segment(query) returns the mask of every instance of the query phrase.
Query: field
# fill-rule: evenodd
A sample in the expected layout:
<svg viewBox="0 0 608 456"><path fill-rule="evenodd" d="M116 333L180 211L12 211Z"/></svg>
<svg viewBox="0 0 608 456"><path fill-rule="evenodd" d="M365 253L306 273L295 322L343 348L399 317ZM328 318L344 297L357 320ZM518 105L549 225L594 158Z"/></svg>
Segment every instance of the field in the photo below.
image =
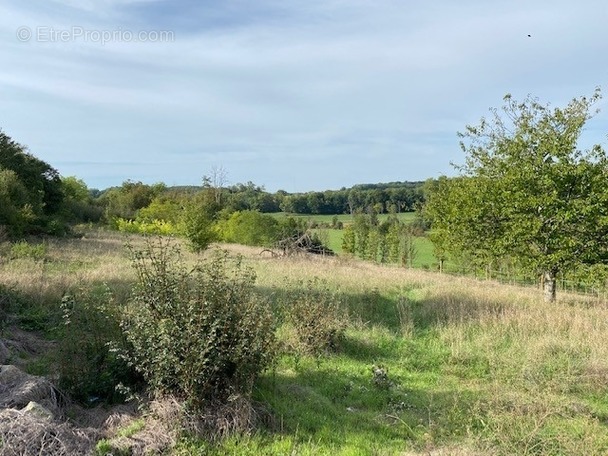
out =
<svg viewBox="0 0 608 456"><path fill-rule="evenodd" d="M323 285L337 293L348 316L346 336L334 353L318 356L283 354L255 385L254 398L272 416L268 424L245 436L233 436L215 445L198 439L181 439L173 450L173 454L315 455L608 455L608 307L603 303L572 295L560 295L558 304L545 304L538 290L450 276L427 271L376 265L346 258L260 258L259 249L224 245L231 253L244 255L245 262L256 270L258 291L272 300L288 296L298 288ZM21 327L52 340L55 314L65 293L107 284L116 302L126 302L134 275L124 250L125 239L113 233L91 232L81 239L47 241L44 252L8 256L9 246L4 245L0 271L0 282L13 296L3 311L13 314L3 325L3 339ZM36 374L54 372L54 357L46 353L25 353L13 361ZM288 328L278 328L279 337L289 337ZM131 242L142 243L136 236Z"/></svg>
<svg viewBox="0 0 608 456"><path fill-rule="evenodd" d="M436 268L437 262L433 253L433 243L426 237L417 237L415 240L416 255L413 262L413 267L418 268L431 269ZM331 225L334 217L345 225L352 224L353 217L349 214L329 215L309 215L278 213L274 213L273 216L277 218L287 217L289 216L315 222L321 224ZM339 254L343 253L342 246L343 230L328 228L319 228L315 230L327 246L333 251ZM414 220L416 216L416 212L408 212L395 215L403 222L410 222ZM379 214L379 220L382 221L389 217L389 214Z"/></svg>

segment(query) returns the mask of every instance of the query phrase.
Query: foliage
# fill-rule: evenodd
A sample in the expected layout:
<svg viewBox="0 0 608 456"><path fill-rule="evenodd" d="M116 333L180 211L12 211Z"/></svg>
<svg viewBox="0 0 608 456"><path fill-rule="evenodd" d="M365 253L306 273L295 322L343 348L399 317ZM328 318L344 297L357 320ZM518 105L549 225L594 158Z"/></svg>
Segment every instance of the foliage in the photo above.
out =
<svg viewBox="0 0 608 456"><path fill-rule="evenodd" d="M63 208L63 214L66 220L72 223L76 223L81 222L85 223L92 222L97 222L101 219L103 211L99 206L95 204L87 187L84 181L73 176L61 177L62 188L64 193Z"/></svg>
<svg viewBox="0 0 608 456"><path fill-rule="evenodd" d="M344 231L342 247L346 253L354 254L369 261L399 263L403 266L412 267L418 252L415 246L415 236L421 234L419 226L401 221L394 215L390 215L382 222L372 215L366 214L356 214L352 226L348 226Z"/></svg>
<svg viewBox="0 0 608 456"><path fill-rule="evenodd" d="M149 205L139 210L137 216L137 221L150 222L155 220L159 220L177 225L180 221L182 214L183 207L185 203L185 197L182 195L171 195L163 194L154 198Z"/></svg>
<svg viewBox="0 0 608 456"><path fill-rule="evenodd" d="M126 344L120 328L120 312L110 289L106 286L100 286L91 290L79 289L71 294L67 294L62 298L61 307L63 320L58 330L59 341L56 360L59 376L59 386L74 399L88 405L93 405L100 401L113 402L125 399L116 386L123 385L134 385L140 381L138 376L119 355L119 350L124 350Z"/></svg>
<svg viewBox="0 0 608 456"><path fill-rule="evenodd" d="M114 221L117 230L121 232L136 234L155 235L163 235L167 236L180 234L180 227L175 225L170 222L164 220L154 219L148 221L130 220L119 218Z"/></svg>
<svg viewBox="0 0 608 456"><path fill-rule="evenodd" d="M48 247L45 243L31 244L25 241L19 241L11 245L10 252L10 259L16 259L29 258L38 261L42 261L46 256L48 251Z"/></svg>
<svg viewBox="0 0 608 456"><path fill-rule="evenodd" d="M31 223L35 220L35 216L27 194L27 191L15 172L11 170L0 168L0 224L11 236L18 236L23 234Z"/></svg>
<svg viewBox="0 0 608 456"><path fill-rule="evenodd" d="M160 183L151 186L140 182L135 182L127 180L120 187L116 187L106 190L99 198L99 202L104 208L104 215L106 220L110 221L116 218L135 219L139 210L146 207L160 194L165 190L166 186Z"/></svg>
<svg viewBox="0 0 608 456"><path fill-rule="evenodd" d="M600 98L599 90L590 98L573 99L565 108L550 109L531 97L518 104L507 94L502 112L494 110L492 120L482 119L479 126L467 126L465 133L461 133L461 146L466 156L465 165L458 167L463 175L453 180L444 179L431 191L425 212L433 224L433 240L439 248L453 254L464 253L485 264L508 255L513 256L528 270L545 276L546 299L555 300L555 278L560 271L568 271L580 264L602 263L608 259L608 247L604 241L608 231L608 194L604 191L608 169L608 158L599 145L586 152L577 149L577 142L592 107Z"/></svg>
<svg viewBox="0 0 608 456"><path fill-rule="evenodd" d="M356 235L354 229L350 226L348 226L344 229L342 243L342 248L345 253L353 255L356 253Z"/></svg>
<svg viewBox="0 0 608 456"><path fill-rule="evenodd" d="M198 263L192 270L184 264L179 249L166 241L149 241L143 250L131 249L132 262L137 274L137 284L129 315L122 324L125 334L132 347L129 357L134 366L144 377L153 391L163 394L171 394L186 399L192 408L201 410L208 399L224 400L233 393L249 394L254 379L272 361L274 342L274 321L269 306L254 293L255 276L252 270L243 266L240 258L232 259L224 252L216 252L210 260Z"/></svg>
<svg viewBox="0 0 608 456"><path fill-rule="evenodd" d="M283 307L287 321L292 325L296 332L298 343L294 348L296 352L300 352L317 355L337 350L340 342L343 338L347 326L348 314L338 294L332 291L324 281L316 278L304 282L298 283L284 300Z"/></svg>
<svg viewBox="0 0 608 456"><path fill-rule="evenodd" d="M237 243L245 245L260 246L270 246L279 239L280 229L280 225L275 217L255 211L238 211L231 214L229 218L218 223L218 229L221 239L226 242Z"/></svg>
<svg viewBox="0 0 608 456"><path fill-rule="evenodd" d="M0 225L4 225L11 236L20 236L24 234L37 234L49 232L50 222L56 222L53 230L58 231L58 215L61 209L64 196L59 173L47 163L38 159L28 152L26 148L13 140L0 129Z"/></svg>
<svg viewBox="0 0 608 456"><path fill-rule="evenodd" d="M358 185L348 189L344 188L340 190L329 190L322 192L312 192L292 194L277 192L276 198L279 202L279 207L283 212L302 214L339 214L375 211L379 213L405 212L414 210L417 204L422 202L423 195L420 182L393 182L395 183Z"/></svg>
<svg viewBox="0 0 608 456"><path fill-rule="evenodd" d="M182 230L189 242L191 249L196 252L201 252L208 248L211 243L217 240L218 236L214 226L219 209L219 207L212 197L214 196L209 192L204 191L191 198L186 204L183 210L182 221Z"/></svg>

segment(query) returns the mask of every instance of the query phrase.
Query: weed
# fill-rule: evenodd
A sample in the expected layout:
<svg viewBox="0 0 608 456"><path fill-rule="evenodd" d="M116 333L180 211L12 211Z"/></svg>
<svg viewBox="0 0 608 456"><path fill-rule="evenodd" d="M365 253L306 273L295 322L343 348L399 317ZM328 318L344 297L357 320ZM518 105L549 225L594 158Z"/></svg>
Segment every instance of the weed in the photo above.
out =
<svg viewBox="0 0 608 456"><path fill-rule="evenodd" d="M43 261L48 253L48 247L45 243L31 244L25 241L21 241L11 245L10 252L10 259L31 259L35 261Z"/></svg>

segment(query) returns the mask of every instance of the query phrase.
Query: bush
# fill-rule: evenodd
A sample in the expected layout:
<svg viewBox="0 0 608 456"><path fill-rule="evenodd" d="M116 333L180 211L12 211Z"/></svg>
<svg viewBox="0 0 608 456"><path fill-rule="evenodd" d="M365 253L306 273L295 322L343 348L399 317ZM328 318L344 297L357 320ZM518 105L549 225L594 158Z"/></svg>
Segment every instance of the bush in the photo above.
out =
<svg viewBox="0 0 608 456"><path fill-rule="evenodd" d="M286 319L295 329L299 345L294 347L296 351L317 355L336 350L343 336L347 325L348 317L346 310L344 310L339 296L328 288L326 283L316 278L305 282L299 283L297 287L287 298L285 305Z"/></svg>
<svg viewBox="0 0 608 456"><path fill-rule="evenodd" d="M118 231L122 232L149 235L162 235L167 236L176 235L180 233L179 227L173 223L166 221L157 219L151 220L128 220L120 218L116 218L114 222Z"/></svg>
<svg viewBox="0 0 608 456"><path fill-rule="evenodd" d="M232 259L224 252L216 252L210 260L200 262L193 268L186 268L178 248L167 240L149 241L144 250L131 249L132 262L137 273L138 281L128 317L122 326L132 347L129 357L136 369L141 372L154 392L173 395L184 400L195 410L202 410L208 400L226 400L231 394L249 394L255 377L271 362L274 352L274 320L268 304L254 294L255 276L251 269L243 266L240 258Z"/></svg>
<svg viewBox="0 0 608 456"><path fill-rule="evenodd" d="M272 216L255 211L236 211L226 220L221 222L218 228L224 241L231 243L236 243L245 245L270 247L279 239L280 227L279 222Z"/></svg>
<svg viewBox="0 0 608 456"><path fill-rule="evenodd" d="M126 344L120 327L120 313L110 290L105 286L100 286L92 290L79 290L63 297L61 305L63 322L59 329L59 339L56 364L59 375L59 386L75 400L92 405L98 401L116 402L125 399L116 387L121 384L132 386L142 380L119 354L117 348L123 350Z"/></svg>
<svg viewBox="0 0 608 456"><path fill-rule="evenodd" d="M207 249L209 245L217 240L217 234L214 228L218 208L213 204L196 198L185 206L180 224L184 235L188 239L190 247L194 252L201 252Z"/></svg>

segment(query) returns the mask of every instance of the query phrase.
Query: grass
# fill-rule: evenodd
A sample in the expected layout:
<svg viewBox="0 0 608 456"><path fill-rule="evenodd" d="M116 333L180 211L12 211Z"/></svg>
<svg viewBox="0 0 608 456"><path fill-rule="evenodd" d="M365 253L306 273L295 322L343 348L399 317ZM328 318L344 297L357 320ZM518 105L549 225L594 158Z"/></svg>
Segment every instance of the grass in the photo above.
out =
<svg viewBox="0 0 608 456"><path fill-rule="evenodd" d="M180 440L174 454L305 455L579 455L608 455L608 305L582 297L562 294L557 304L543 303L540 290L368 263L346 258L260 258L258 249L232 245L223 247L240 254L256 270L258 291L273 300L288 298L294 288L317 276L340 296L349 314L346 336L335 353L322 356L284 353L256 385L253 397L274 417L268 425L249 435L234 436L216 445L193 438ZM52 326L50 318L66 290L107 283L119 302L126 299L133 274L123 248L125 237L101 232L88 234L84 239L49 241L44 261L26 257L0 261L0 282L5 290L1 302L9 303L11 312L29 312L28 324L44 329ZM380 386L374 382L373 366L386 370L388 381Z"/></svg>

